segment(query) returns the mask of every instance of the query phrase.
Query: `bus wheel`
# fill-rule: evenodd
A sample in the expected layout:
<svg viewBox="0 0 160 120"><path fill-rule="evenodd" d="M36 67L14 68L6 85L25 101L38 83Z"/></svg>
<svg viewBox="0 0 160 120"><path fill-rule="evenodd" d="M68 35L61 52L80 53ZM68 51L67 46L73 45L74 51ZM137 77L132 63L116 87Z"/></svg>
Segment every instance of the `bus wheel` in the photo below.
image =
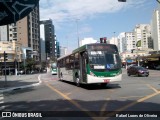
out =
<svg viewBox="0 0 160 120"><path fill-rule="evenodd" d="M107 83L101 83L101 87L103 87L103 88L107 86Z"/></svg>
<svg viewBox="0 0 160 120"><path fill-rule="evenodd" d="M80 82L79 78L76 78L76 86L79 87L80 85L80 83L79 80Z"/></svg>
<svg viewBox="0 0 160 120"><path fill-rule="evenodd" d="M128 76L130 76L130 74L131 73L127 72Z"/></svg>

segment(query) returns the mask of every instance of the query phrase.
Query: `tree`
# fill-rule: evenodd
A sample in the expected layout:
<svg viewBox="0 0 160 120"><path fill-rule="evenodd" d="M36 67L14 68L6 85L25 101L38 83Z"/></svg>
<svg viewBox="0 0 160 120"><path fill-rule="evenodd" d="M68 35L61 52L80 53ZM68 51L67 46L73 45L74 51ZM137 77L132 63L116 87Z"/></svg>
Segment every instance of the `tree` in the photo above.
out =
<svg viewBox="0 0 160 120"><path fill-rule="evenodd" d="M137 47L141 47L141 40L137 41L136 45Z"/></svg>
<svg viewBox="0 0 160 120"><path fill-rule="evenodd" d="M26 59L26 68L30 70L30 71L35 68L36 62L33 58L30 58Z"/></svg>

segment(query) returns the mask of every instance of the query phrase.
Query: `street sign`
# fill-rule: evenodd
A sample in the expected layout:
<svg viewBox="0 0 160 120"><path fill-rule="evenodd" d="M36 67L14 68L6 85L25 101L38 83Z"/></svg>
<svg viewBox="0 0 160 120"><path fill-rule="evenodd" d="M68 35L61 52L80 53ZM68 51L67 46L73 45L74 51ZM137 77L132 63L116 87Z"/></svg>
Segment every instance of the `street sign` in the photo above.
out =
<svg viewBox="0 0 160 120"><path fill-rule="evenodd" d="M5 25L9 24L14 23L28 15L35 7L39 2L39 0L0 0L0 25Z"/></svg>

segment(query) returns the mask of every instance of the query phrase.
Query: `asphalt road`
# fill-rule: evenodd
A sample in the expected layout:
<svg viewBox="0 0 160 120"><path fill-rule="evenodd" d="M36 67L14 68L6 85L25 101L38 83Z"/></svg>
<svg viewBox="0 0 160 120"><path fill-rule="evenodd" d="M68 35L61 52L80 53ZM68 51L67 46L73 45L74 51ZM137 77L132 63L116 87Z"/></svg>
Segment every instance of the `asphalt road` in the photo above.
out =
<svg viewBox="0 0 160 120"><path fill-rule="evenodd" d="M54 119L65 119L61 117L67 117L67 119L71 120L71 118L76 117L76 119L81 119L84 117L86 117L82 119L102 119L102 120L109 119L115 119L119 118L124 119L131 119L132 117L138 119L159 119L156 117L160 116L160 71L150 70L150 74L149 77L145 77L127 76L125 68L123 71L123 78L121 82L113 83L103 88L98 85L86 86L84 85L80 87L76 86L72 83L62 81L58 81L56 75L46 74L41 75L42 84L33 88L29 88L21 90L12 91L1 95L1 111L17 111L21 112L30 111L34 111L38 112L45 111L50 111L42 113L43 118L45 115L51 116L51 118L44 118L47 119L53 119L53 115L59 117L54 117ZM68 112L61 112L63 111L70 111ZM115 117L109 117L113 115ZM5 119L4 117L0 119Z"/></svg>

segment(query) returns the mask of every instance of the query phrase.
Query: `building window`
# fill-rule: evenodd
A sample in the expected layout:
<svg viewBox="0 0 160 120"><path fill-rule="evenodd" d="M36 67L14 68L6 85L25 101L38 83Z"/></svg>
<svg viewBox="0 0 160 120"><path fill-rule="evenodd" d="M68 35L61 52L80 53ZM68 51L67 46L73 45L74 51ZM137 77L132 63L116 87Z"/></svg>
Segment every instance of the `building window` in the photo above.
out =
<svg viewBox="0 0 160 120"><path fill-rule="evenodd" d="M8 50L12 50L12 47L10 46L7 47Z"/></svg>

